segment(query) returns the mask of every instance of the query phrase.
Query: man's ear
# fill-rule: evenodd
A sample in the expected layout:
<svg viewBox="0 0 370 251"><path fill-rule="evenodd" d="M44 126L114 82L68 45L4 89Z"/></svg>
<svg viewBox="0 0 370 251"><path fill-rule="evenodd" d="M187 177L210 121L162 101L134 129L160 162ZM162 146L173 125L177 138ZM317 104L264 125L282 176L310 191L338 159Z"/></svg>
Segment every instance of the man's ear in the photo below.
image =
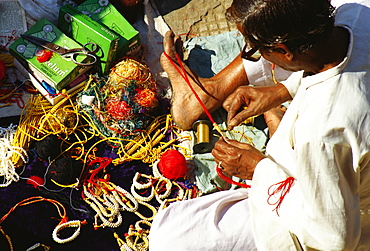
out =
<svg viewBox="0 0 370 251"><path fill-rule="evenodd" d="M276 45L275 45L273 49L274 51L282 54L282 56L284 56L287 60L292 61L293 57L294 57L294 53L284 44L278 44Z"/></svg>

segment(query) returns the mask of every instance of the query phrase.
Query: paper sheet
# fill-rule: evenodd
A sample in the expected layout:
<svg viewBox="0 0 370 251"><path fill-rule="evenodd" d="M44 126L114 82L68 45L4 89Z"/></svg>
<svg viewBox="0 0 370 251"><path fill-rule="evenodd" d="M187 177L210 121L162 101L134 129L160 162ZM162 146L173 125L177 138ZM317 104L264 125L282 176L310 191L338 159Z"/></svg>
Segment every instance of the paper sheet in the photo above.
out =
<svg viewBox="0 0 370 251"><path fill-rule="evenodd" d="M7 49L11 42L20 37L20 34L23 34L27 29L27 24L26 19L25 12L18 1L19 0L0 0L0 46Z"/></svg>

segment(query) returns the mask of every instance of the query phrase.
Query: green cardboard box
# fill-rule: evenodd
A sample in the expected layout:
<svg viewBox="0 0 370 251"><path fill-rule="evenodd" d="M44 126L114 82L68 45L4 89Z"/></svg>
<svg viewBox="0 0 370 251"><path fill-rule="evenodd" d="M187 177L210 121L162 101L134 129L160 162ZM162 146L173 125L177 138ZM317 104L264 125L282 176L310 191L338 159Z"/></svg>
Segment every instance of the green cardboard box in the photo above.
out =
<svg viewBox="0 0 370 251"><path fill-rule="evenodd" d="M116 57L117 50L119 41L120 40L119 36L105 26L93 20L89 17L70 5L68 4L63 6L60 10L58 20L58 27L67 35L82 45L88 43L96 43L101 49L95 54L100 58L102 73L104 74L108 74Z"/></svg>
<svg viewBox="0 0 370 251"><path fill-rule="evenodd" d="M10 52L25 68L30 70L38 78L48 83L52 87L58 91L62 90L67 85L80 75L91 69L91 66L79 66L69 59L63 58L58 53L53 53L50 59L41 63L38 61L37 56L44 48L34 44L21 37L14 42L10 47ZM80 48L81 46L76 42L67 36L59 29L43 17L24 33L26 34L41 38L65 48Z"/></svg>
<svg viewBox="0 0 370 251"><path fill-rule="evenodd" d="M118 45L115 61L122 57L136 51L140 48L141 41L140 38L139 33L121 14L109 0L86 0L76 8L84 14L88 16L92 19L104 25L115 32L120 38Z"/></svg>
<svg viewBox="0 0 370 251"><path fill-rule="evenodd" d="M80 75L67 85L63 90L59 92L54 94L50 93L48 89L46 87L45 89L45 84L49 84L42 80L38 79L30 70L25 68L16 58L14 62L15 67L18 69L23 76L30 80L34 87L49 101L51 105L55 105L59 103L65 96L65 94L69 94L70 95L75 94L76 91L83 88L86 84L88 81L88 77L89 79L88 73L84 73Z"/></svg>

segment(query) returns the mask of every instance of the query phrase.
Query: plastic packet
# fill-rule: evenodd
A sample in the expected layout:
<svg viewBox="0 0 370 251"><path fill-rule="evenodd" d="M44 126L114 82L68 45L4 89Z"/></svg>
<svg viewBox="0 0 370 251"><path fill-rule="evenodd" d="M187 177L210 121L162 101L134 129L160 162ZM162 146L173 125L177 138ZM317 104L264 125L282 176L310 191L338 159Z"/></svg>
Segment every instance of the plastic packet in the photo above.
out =
<svg viewBox="0 0 370 251"><path fill-rule="evenodd" d="M18 0L21 5L31 17L37 20L39 20L44 17L45 18L52 23L56 25L58 18L59 13L59 9L64 5L67 4L71 4L72 6L76 6L76 2L75 4L72 0Z"/></svg>

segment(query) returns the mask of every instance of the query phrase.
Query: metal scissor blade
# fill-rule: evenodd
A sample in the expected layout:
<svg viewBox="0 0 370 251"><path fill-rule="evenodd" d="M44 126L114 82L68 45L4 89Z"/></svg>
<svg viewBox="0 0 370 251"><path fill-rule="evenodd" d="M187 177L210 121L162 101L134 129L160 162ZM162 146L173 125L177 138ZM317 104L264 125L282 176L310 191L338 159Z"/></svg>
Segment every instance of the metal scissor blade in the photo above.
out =
<svg viewBox="0 0 370 251"><path fill-rule="evenodd" d="M22 37L35 44L43 47L61 55L62 55L70 51L60 46L50 42L41 38L25 34L21 34L21 38Z"/></svg>

